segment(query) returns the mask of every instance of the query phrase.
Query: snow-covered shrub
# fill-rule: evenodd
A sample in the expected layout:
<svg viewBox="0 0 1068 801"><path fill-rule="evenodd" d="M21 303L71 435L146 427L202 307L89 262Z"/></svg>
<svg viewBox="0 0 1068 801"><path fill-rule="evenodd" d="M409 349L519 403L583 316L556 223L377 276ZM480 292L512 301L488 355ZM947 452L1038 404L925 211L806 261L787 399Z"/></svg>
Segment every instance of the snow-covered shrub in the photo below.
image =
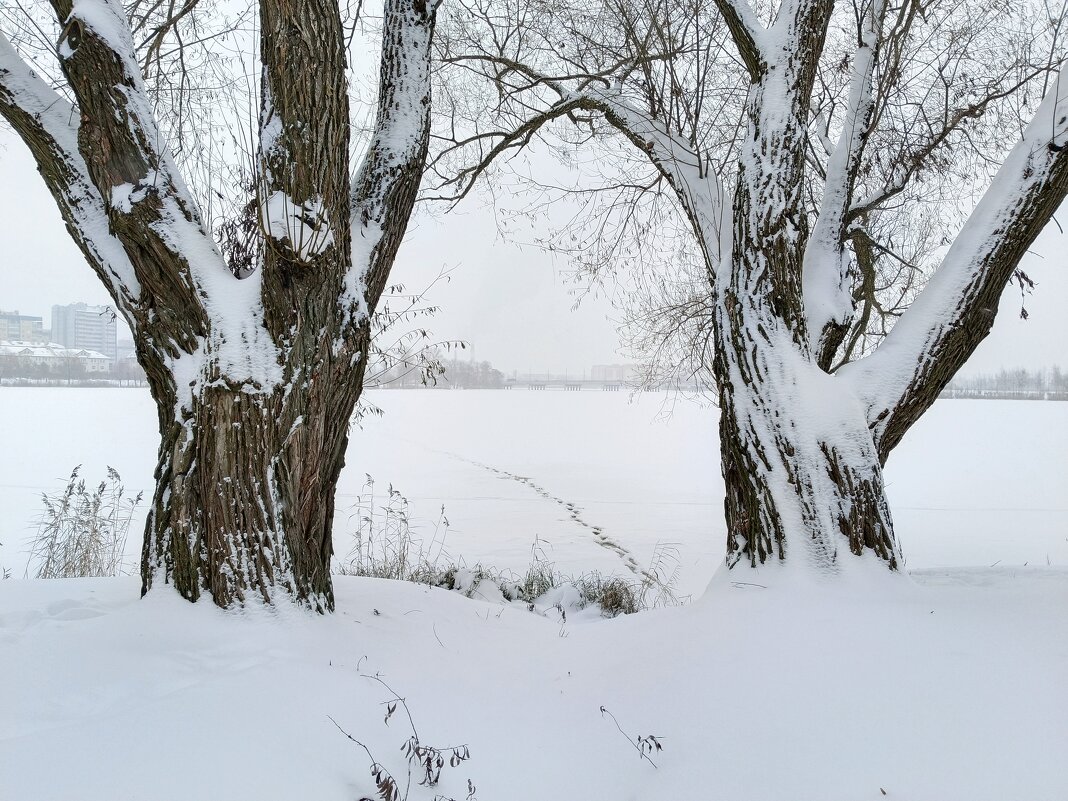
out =
<svg viewBox="0 0 1068 801"><path fill-rule="evenodd" d="M584 600L591 605L597 605L604 617L615 617L621 614L633 614L645 607L642 584L638 581L630 581L618 576L606 576L596 573L580 576L576 583Z"/></svg>
<svg viewBox="0 0 1068 801"><path fill-rule="evenodd" d="M27 573L32 570L35 578L61 578L115 576L121 571L124 548L133 514L142 497L140 493L132 499L127 497L119 473L109 466L107 470L107 477L94 488L87 487L84 479L79 478L80 464L72 472L65 489L55 494L43 493L44 511L38 521L38 529L30 543L30 557Z"/></svg>

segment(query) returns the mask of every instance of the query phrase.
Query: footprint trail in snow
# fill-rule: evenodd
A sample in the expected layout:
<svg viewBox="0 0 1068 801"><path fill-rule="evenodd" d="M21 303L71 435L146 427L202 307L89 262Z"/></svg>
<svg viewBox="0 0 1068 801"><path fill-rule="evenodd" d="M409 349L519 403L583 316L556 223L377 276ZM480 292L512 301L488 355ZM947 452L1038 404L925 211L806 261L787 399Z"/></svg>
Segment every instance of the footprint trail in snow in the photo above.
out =
<svg viewBox="0 0 1068 801"><path fill-rule="evenodd" d="M504 479L511 480L523 484L545 499L562 506L568 511L571 520L591 532L597 544L617 554L630 572L648 582L659 583L659 579L654 573L642 568L630 552L605 534L602 527L590 524L582 517L581 508L574 503L555 495L528 477L523 476L450 452L442 451L449 456L493 473Z"/></svg>

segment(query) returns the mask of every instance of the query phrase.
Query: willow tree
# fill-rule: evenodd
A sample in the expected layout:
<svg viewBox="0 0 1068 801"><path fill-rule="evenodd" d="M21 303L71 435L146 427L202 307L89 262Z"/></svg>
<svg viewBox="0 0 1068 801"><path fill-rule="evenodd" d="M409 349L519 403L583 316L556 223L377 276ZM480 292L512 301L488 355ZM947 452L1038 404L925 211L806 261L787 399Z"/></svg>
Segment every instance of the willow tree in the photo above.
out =
<svg viewBox="0 0 1068 801"><path fill-rule="evenodd" d="M631 161L605 186L613 200L595 208L594 253L614 258L628 233L645 271L669 275L675 266L641 250L661 234L643 215L665 196L685 224L703 285L700 296L648 316L668 334L685 319L701 316L709 337L707 362L718 395L729 565L783 562L835 573L857 562L849 554L874 556L892 570L902 565L884 489L883 466L888 456L990 330L1001 295L1024 254L1068 192L1068 79L1062 70L1061 21L1025 4L963 0L784 0L752 6L745 0L612 0L571 4L566 0L460 1L452 8L442 57L451 70L453 116L437 171L444 195L461 198L492 165L539 138ZM472 90L481 87L483 108L472 107Z"/></svg>
<svg viewBox="0 0 1068 801"><path fill-rule="evenodd" d="M71 235L129 325L158 410L161 441L143 553L143 591L167 583L191 601L207 592L220 607L290 596L320 612L334 608L330 572L336 482L344 462L350 417L361 393L370 337L370 318L381 296L412 210L427 151L430 107L430 61L437 0L386 0L384 11L377 107L368 147L356 170L352 166L346 36L337 0L260 0L258 11L260 74L258 136L249 195L241 205L253 245L237 267L223 256L202 208L176 165L173 121L156 112L166 108L146 85L145 73L167 78L161 58L180 70L183 38L176 36L198 5L105 0L51 0L58 71L26 61L28 50L0 34L0 112L28 147Z"/></svg>

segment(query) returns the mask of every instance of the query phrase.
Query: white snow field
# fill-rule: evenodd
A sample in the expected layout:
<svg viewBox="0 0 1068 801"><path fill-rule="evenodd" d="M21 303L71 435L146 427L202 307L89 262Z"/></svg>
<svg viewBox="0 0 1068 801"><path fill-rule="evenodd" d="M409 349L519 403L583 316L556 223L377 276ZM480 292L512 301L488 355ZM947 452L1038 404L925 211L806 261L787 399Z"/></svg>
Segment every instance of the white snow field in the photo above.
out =
<svg viewBox="0 0 1068 801"><path fill-rule="evenodd" d="M336 727L362 742L405 789L407 773L401 748L412 733L403 705L384 723L392 690L404 697L423 745L469 747L471 759L444 769L438 787L411 785L409 800L445 797L486 801L689 801L861 801L1063 801L1068 795L1068 403L943 401L918 424L888 465L889 492L911 576L892 575L865 561L841 581L813 585L778 567L718 573L723 539L714 410L678 403L669 421L656 420L664 396L541 392L372 392L388 414L355 430L340 501L336 546L342 557L351 542L350 506L371 472L380 496L390 481L408 496L416 526L429 540L442 503L451 524L444 543L451 557L522 571L535 541L564 572L627 571L626 558L598 543L595 526L644 567L658 543L675 543L680 570L677 587L692 603L608 620L547 616L407 583L337 577L337 614L321 618L290 608L222 612L206 603L190 605L163 589L140 601L138 578L0 581L0 800L117 801L187 799L356 801L377 796L367 754ZM128 490L151 490L156 418L146 394L135 390L3 389L0 398L6 453L0 464L0 563L20 577L40 491L57 491L75 463L95 482L109 463L121 472ZM644 760L634 738L654 734L664 749ZM141 536L137 519L127 552L135 559Z"/></svg>

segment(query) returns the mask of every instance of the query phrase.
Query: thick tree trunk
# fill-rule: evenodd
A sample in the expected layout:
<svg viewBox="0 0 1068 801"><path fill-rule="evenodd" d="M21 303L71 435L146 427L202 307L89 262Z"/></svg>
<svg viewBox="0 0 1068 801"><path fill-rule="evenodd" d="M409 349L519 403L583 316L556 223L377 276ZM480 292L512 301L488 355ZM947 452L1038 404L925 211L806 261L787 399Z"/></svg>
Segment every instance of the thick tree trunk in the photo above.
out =
<svg viewBox="0 0 1068 801"><path fill-rule="evenodd" d="M809 340L802 288L803 256L808 239L807 220L801 198L804 171L805 121L815 59L823 42L808 36L759 76L749 93L747 135L740 149L738 180L734 199L733 250L729 263L718 273L716 291L715 366L721 409L720 434L728 532L728 563L758 565L772 558L806 561L818 570L837 571L841 544L857 555L870 549L894 569L901 564L883 488L881 465L862 403L818 365ZM825 20L827 12L818 2L798 7ZM798 13L797 30L806 31L805 14ZM786 114L783 109L784 97L792 106Z"/></svg>
<svg viewBox="0 0 1068 801"><path fill-rule="evenodd" d="M799 561L821 571L838 571L843 547L858 556L870 550L894 570L902 564L884 491L881 467L862 404L837 381L788 344L775 347L735 331L733 340L723 344L722 364L731 364L729 380L720 379L720 433L722 468L726 490L725 511L728 529L727 558L730 566L744 562L756 567L771 559Z"/></svg>
<svg viewBox="0 0 1068 801"><path fill-rule="evenodd" d="M147 523L142 567L143 593L158 583L171 583L186 599L195 600L204 592L222 607L260 600L269 604L288 594L316 611L331 611L334 603L330 577L335 492L348 441L348 424L362 385L363 357L354 368L316 369L314 378L299 390L286 385L259 394L221 378L204 383L203 393L179 404L172 393L158 399L162 441L156 473L156 489Z"/></svg>

